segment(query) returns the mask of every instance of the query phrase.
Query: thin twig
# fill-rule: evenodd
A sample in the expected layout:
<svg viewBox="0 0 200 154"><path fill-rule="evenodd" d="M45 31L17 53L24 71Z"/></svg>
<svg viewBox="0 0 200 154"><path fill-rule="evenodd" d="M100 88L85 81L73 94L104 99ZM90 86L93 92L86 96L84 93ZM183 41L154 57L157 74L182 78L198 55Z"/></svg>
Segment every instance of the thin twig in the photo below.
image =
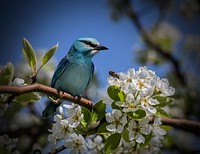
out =
<svg viewBox="0 0 200 154"><path fill-rule="evenodd" d="M68 147L66 147L63 145L55 149L48 153L46 154L56 154L66 149Z"/></svg>
<svg viewBox="0 0 200 154"><path fill-rule="evenodd" d="M16 96L16 94L12 94L12 95L8 97L7 101L8 105L9 105Z"/></svg>

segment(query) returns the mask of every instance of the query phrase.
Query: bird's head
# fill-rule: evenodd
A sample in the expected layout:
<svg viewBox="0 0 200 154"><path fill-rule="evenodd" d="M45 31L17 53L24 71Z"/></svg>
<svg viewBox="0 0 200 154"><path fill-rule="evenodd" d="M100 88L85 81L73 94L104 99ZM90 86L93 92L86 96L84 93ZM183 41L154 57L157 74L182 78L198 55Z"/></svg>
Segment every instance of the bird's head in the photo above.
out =
<svg viewBox="0 0 200 154"><path fill-rule="evenodd" d="M73 44L70 51L70 54L78 53L84 55L84 56L93 57L98 51L103 50L108 50L108 48L100 44L96 39L92 38L80 38L76 40Z"/></svg>

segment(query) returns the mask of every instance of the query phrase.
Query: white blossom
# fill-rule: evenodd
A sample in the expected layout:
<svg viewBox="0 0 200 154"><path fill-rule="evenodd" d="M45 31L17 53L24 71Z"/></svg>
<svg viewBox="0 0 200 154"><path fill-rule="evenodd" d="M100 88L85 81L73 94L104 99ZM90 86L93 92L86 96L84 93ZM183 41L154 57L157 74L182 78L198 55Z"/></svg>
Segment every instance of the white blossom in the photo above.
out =
<svg viewBox="0 0 200 154"><path fill-rule="evenodd" d="M127 112L133 112L139 109L138 108L137 106L139 102L140 101L136 100L132 93L129 93L128 95L127 93L126 100L125 102L117 101L115 104L118 106L123 107L122 111L126 113Z"/></svg>
<svg viewBox="0 0 200 154"><path fill-rule="evenodd" d="M141 97L140 102L141 100L141 107L148 112L154 114L157 112L156 108L153 106L159 104L159 102L155 99L154 99L147 95L143 95L145 96Z"/></svg>
<svg viewBox="0 0 200 154"><path fill-rule="evenodd" d="M75 128L79 125L81 120L83 119L83 115L81 111L81 107L79 106L74 107L76 108L70 108L68 111L68 119L67 117L70 126L74 128Z"/></svg>
<svg viewBox="0 0 200 154"><path fill-rule="evenodd" d="M113 132L122 133L123 129L124 131L124 126L125 126L127 122L127 118L126 115L122 115L122 112L119 110L115 109L111 112L113 113L106 113L106 120L108 123L112 123L108 125L107 124L106 129L109 131Z"/></svg>
<svg viewBox="0 0 200 154"><path fill-rule="evenodd" d="M122 107L122 111L126 113L129 112L133 112L139 109L141 109L145 111L147 115L147 116L155 114L157 110L155 106L159 104L160 102L156 99L154 99L154 96L159 95L165 97L167 97L175 94L175 90L174 88L169 86L169 81L165 78L161 79L156 75L154 71L149 70L144 66L145 67L140 67L138 71L136 71L133 69L129 69L127 73L128 74L119 73L119 77L118 78L114 77L109 77L109 83L112 85L116 85L120 87L122 91L126 94L126 101L117 101L115 104L120 107Z"/></svg>
<svg viewBox="0 0 200 154"><path fill-rule="evenodd" d="M110 85L113 85L120 86L120 80L119 79L115 77L109 76L107 80Z"/></svg>
<svg viewBox="0 0 200 154"><path fill-rule="evenodd" d="M54 116L54 121L56 121L56 123L54 123L51 131L57 139L60 139L68 137L69 135L72 131L73 130L72 127L70 127L68 119L62 119L61 115L58 114Z"/></svg>
<svg viewBox="0 0 200 154"><path fill-rule="evenodd" d="M62 120L62 116L60 114L56 114L54 117L54 121L56 122L60 122Z"/></svg>
<svg viewBox="0 0 200 154"><path fill-rule="evenodd" d="M160 152L160 148L164 145L162 144L160 139L156 137L152 137L150 141L150 153L159 153Z"/></svg>
<svg viewBox="0 0 200 154"><path fill-rule="evenodd" d="M103 149L104 145L102 136L98 135L96 137L92 139L90 137L87 142L87 146L90 150L90 153L97 153L101 151Z"/></svg>
<svg viewBox="0 0 200 154"><path fill-rule="evenodd" d="M68 119L63 119L61 115L57 114L54 117L54 121L56 122L52 125L52 129L50 130L49 131L53 134L48 135L48 140L50 143L50 145L51 149L55 149L56 147L57 140L64 139L64 138L68 138L73 130L73 129L74 128L70 127Z"/></svg>
<svg viewBox="0 0 200 154"><path fill-rule="evenodd" d="M72 127L69 126L69 123L67 119L63 119L65 120L61 120L61 121L54 124L53 125L52 130L51 130L54 135L57 139L62 139L69 136L72 131Z"/></svg>
<svg viewBox="0 0 200 154"><path fill-rule="evenodd" d="M152 132L153 130L153 134L150 140L148 148L141 150L141 152L139 153L146 154L150 154L148 153L152 154L161 152L160 151L160 148L163 146L162 141L164 139L163 135L166 135L166 131L164 129L160 128L161 123L162 125L161 120L161 118L159 117L155 117Z"/></svg>
<svg viewBox="0 0 200 154"><path fill-rule="evenodd" d="M23 79L19 78L15 78L12 84L15 86L22 86L27 85Z"/></svg>
<svg viewBox="0 0 200 154"><path fill-rule="evenodd" d="M150 79L154 78L155 74L155 72L151 70L148 70L146 66L142 67L141 66L137 72L136 72L140 79L152 80Z"/></svg>
<svg viewBox="0 0 200 154"><path fill-rule="evenodd" d="M130 68L127 73L126 75L122 73L119 74L119 79L123 81L124 82L121 82L120 88L127 94L133 92L135 89L134 85L132 81L135 77L136 79L136 74L134 69L132 68Z"/></svg>
<svg viewBox="0 0 200 154"><path fill-rule="evenodd" d="M153 82L154 82L155 89L157 92L161 92L161 95L166 96L170 96L174 95L175 91L175 89L174 88L169 86L169 83L167 79L165 78L160 79L159 77L156 77Z"/></svg>
<svg viewBox="0 0 200 154"><path fill-rule="evenodd" d="M132 140L136 140L137 143L144 143L145 141L145 139L143 135L141 134L149 135L151 131L151 126L147 123L149 123L149 120L148 119L144 119L142 120L137 123L133 120L130 121L129 124L128 128L129 132L129 139Z"/></svg>
<svg viewBox="0 0 200 154"><path fill-rule="evenodd" d="M149 145L143 149L141 149L139 153L142 154L155 154L160 153L160 148L163 146L161 140L160 139L156 137L152 137L150 140Z"/></svg>
<svg viewBox="0 0 200 154"><path fill-rule="evenodd" d="M132 78L136 78L134 77L135 75L135 71L134 69L130 69L129 68L128 73L126 76L125 74L120 72L119 74L118 72L118 78L111 76L108 77L108 83L111 85L119 86L125 93L128 93L134 90L133 87L134 89L132 82Z"/></svg>
<svg viewBox="0 0 200 154"><path fill-rule="evenodd" d="M74 109L80 106L74 103L70 103L72 104L63 104L63 108L64 107L68 109Z"/></svg>
<svg viewBox="0 0 200 154"><path fill-rule="evenodd" d="M118 147L115 151L114 154L125 154L123 153L128 154L134 153L132 152L136 150L135 149L136 142L133 140L129 142L127 142L123 139L122 138Z"/></svg>
<svg viewBox="0 0 200 154"><path fill-rule="evenodd" d="M164 137L162 136L166 135L166 131L160 127L162 123L161 120L161 118L159 117L155 117L154 120L153 129L153 133L156 137L160 139L164 139Z"/></svg>
<svg viewBox="0 0 200 154"><path fill-rule="evenodd" d="M56 148L56 144L57 142L56 138L54 134L50 134L49 136L48 134L48 140L50 143L50 149L53 150Z"/></svg>
<svg viewBox="0 0 200 154"><path fill-rule="evenodd" d="M72 150L71 151L70 153L73 154L77 154L86 152L88 150L85 144L85 141L82 135L78 134L80 135L78 135L74 133L73 133L68 140L66 140L64 144L65 146L66 147Z"/></svg>

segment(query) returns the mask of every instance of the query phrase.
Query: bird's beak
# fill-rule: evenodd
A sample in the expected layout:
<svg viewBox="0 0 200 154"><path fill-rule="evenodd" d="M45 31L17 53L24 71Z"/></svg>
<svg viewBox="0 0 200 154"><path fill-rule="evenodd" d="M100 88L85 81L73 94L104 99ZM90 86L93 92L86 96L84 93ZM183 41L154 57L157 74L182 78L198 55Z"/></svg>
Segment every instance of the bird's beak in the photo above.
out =
<svg viewBox="0 0 200 154"><path fill-rule="evenodd" d="M98 50L108 50L108 48L102 45L98 45L93 49Z"/></svg>

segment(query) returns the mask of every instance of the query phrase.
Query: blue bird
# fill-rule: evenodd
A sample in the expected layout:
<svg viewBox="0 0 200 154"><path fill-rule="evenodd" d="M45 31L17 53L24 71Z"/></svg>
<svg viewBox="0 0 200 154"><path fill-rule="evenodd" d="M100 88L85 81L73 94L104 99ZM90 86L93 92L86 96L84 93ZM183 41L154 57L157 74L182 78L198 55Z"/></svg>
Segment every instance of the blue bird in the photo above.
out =
<svg viewBox="0 0 200 154"><path fill-rule="evenodd" d="M61 60L56 69L51 81L51 87L52 87L58 90L69 93L74 96L80 96L84 91L90 82L93 76L94 70L94 65L92 61L92 58L98 51L103 50L107 50L108 48L100 44L96 39L92 38L78 38L72 45L69 51L65 57ZM50 103L45 109L42 113L43 117L48 117L54 113L55 111L56 113L56 109L60 104L56 104L52 102L50 102Z"/></svg>

